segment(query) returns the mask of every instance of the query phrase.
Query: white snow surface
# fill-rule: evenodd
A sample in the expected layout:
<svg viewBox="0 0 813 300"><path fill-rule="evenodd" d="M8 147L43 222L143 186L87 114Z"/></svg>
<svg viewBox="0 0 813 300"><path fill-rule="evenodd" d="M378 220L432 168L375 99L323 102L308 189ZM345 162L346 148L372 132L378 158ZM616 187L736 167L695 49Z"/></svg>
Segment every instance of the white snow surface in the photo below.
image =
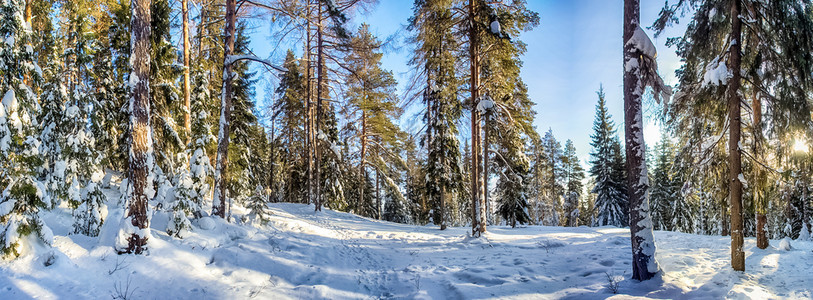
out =
<svg viewBox="0 0 813 300"><path fill-rule="evenodd" d="M70 210L64 206L44 214L44 219L56 235L52 247L34 243L32 254L10 261L0 260L0 298L9 299L102 299L117 295L113 286L130 284L133 299L356 299L383 298L406 299L602 299L606 298L751 299L779 298L806 299L813 297L812 273L813 242L795 241L792 250L781 251L777 240L766 250L756 249L754 237L745 239L746 273L734 272L729 265L729 238L656 231L657 258L664 273L644 283L631 280L629 229L612 227L572 228L533 226L515 229L493 225L482 238L468 238L468 227L440 231L436 226L412 226L373 220L331 210L315 213L312 205L278 203L269 205L270 220L267 225L225 223L222 219L205 217L205 230L195 226L184 240L167 236L163 229L169 214L158 211L153 217L148 255L116 255L113 246L123 209L112 207L98 239L72 233ZM621 278L618 296L607 288L607 274ZM237 220L248 211L235 206L233 212ZM109 199L116 199L118 191L106 189Z"/></svg>

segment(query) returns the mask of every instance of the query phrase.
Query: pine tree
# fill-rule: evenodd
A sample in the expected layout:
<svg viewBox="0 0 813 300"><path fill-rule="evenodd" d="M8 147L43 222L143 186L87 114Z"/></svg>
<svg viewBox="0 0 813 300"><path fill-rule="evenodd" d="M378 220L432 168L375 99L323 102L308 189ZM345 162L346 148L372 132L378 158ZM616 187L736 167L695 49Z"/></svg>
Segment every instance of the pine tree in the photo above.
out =
<svg viewBox="0 0 813 300"><path fill-rule="evenodd" d="M52 232L39 217L39 209L45 209L50 205L45 188L37 179L37 169L43 165L39 152L39 130L36 118L40 108L32 91L41 79L38 73L33 51L27 44L31 38L29 25L21 21L25 3L19 0L10 0L0 3L0 37L4 37L4 46L0 51L0 65L4 66L0 71L0 91L3 95L0 110L0 158L4 163L1 171L4 175L0 180L0 187L4 191L0 195L0 223L2 227L0 234L0 251L7 257L15 257L21 255L23 237L33 234L46 243L50 244L53 238Z"/></svg>
<svg viewBox="0 0 813 300"><path fill-rule="evenodd" d="M410 19L408 29L414 33L412 40L417 46L410 64L421 70L423 75L419 97L425 107L423 119L427 127L420 144L427 150L425 185L428 201L433 209L432 220L444 230L447 224L443 217L448 208L449 196L461 191L457 183L461 181L460 157L457 122L462 113L462 106L458 98L458 80L456 72L456 60L454 52L459 46L452 32L455 21L452 16L452 5L446 1L433 0L414 3L413 15ZM479 198L473 198L471 202L477 202ZM478 193L472 191L473 195Z"/></svg>
<svg viewBox="0 0 813 300"><path fill-rule="evenodd" d="M367 172L367 167L373 167L376 177L384 176L386 185L391 186L392 179L387 172L394 169L403 169L404 165L398 152L404 135L398 126L392 121L401 113L396 100L393 96L396 83L392 72L384 70L381 66L382 52L380 52L381 42L370 33L368 25L362 24L357 33L350 41L351 51L345 59L351 75L347 82L348 87L345 96L351 106L355 108L355 116L359 119L355 123L361 126L355 130L358 137L360 153L359 164L360 174ZM376 199L376 213L373 217L379 217L383 208L380 199ZM359 198L364 197L365 192L362 188L359 192Z"/></svg>
<svg viewBox="0 0 813 300"><path fill-rule="evenodd" d="M603 87L598 90L598 103L596 107L596 117L593 127L594 132L591 136L591 145L594 149L591 153L591 165L590 173L595 181L595 186L590 192L596 194L595 202L596 216L593 226L603 226L607 225L620 226L627 226L627 195L624 186L624 162L617 137L614 137L615 131L611 116L607 111Z"/></svg>
<svg viewBox="0 0 813 300"><path fill-rule="evenodd" d="M561 144L555 138L550 128L545 134L541 141L541 148L543 160L540 162L541 166L541 193L536 206L538 221L540 224L548 226L558 226L562 224L562 201L565 194L563 161Z"/></svg>
<svg viewBox="0 0 813 300"><path fill-rule="evenodd" d="M573 227L578 226L579 221L581 196L583 192L583 186L582 181L584 178L584 171L576 154L576 148L571 140L567 140L562 158L563 162L563 172L564 182L566 183L565 200L563 211L565 215L565 226Z"/></svg>

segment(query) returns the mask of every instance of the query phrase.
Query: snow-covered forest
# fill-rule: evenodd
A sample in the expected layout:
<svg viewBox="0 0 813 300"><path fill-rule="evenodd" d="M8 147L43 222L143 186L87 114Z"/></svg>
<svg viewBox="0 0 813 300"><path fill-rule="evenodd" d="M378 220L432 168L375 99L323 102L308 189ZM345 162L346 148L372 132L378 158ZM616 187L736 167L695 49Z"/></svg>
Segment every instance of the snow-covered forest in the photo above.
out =
<svg viewBox="0 0 813 300"><path fill-rule="evenodd" d="M810 176L813 166L813 2L806 0L668 0L655 19L642 19L639 0L623 0L623 22L605 25L622 29L616 48L621 95L608 97L603 86L581 88L595 90L593 131L564 139L539 126L538 107L521 72L529 55L525 33L548 29L526 0L415 0L398 38L378 35L373 25L359 21L363 12L376 14L379 0L0 0L0 299L55 298L386 299L561 298L588 299L614 296L656 298L813 298L813 250ZM384 57L394 49L406 59L410 72L404 77L385 67ZM252 39L257 24L265 25L272 54L258 52ZM677 70L659 68L658 52L676 52L681 64ZM645 122L660 123L660 141L644 141ZM661 46L652 39L679 25L686 30ZM623 115L615 120L607 105L623 98ZM580 157L574 139L589 139L589 157ZM677 83L667 85L662 74L675 72Z"/></svg>

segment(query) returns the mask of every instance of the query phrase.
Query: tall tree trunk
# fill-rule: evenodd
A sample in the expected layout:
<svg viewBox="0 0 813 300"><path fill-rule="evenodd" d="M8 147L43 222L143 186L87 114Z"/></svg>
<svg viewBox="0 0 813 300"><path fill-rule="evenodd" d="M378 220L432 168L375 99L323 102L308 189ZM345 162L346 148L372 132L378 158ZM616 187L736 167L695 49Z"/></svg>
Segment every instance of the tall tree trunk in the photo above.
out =
<svg viewBox="0 0 813 300"><path fill-rule="evenodd" d="M624 11L623 37L624 45L624 64L625 70L623 79L624 87L625 137L625 143L627 159L626 164L629 201L629 211L632 255L633 279L642 281L650 279L658 272L659 268L654 258L655 248L652 224L649 209L648 189L649 185L645 157L646 157L643 130L641 95L643 90L640 67L642 60L642 52L629 42L639 27L640 19L639 0L624 0Z"/></svg>
<svg viewBox="0 0 813 300"><path fill-rule="evenodd" d="M482 176L483 182L483 201L484 205L481 206L481 217L480 221L483 232L485 232L488 221L487 217L491 213L490 209L489 198L489 188L488 184L489 170L489 151L490 143L488 139L489 137L488 121L491 116L491 112L490 111L486 113L483 129L483 172Z"/></svg>
<svg viewBox="0 0 813 300"><path fill-rule="evenodd" d="M316 92L317 99L315 125L316 124L314 150L316 158L315 161L315 175L316 179L315 190L315 197L314 201L315 205L315 211L321 211L322 202L321 195L321 156L320 143L321 138L319 133L321 128L322 118L323 93L324 77L325 77L324 70L324 49L323 30L322 7L321 2L318 4L317 15L317 93Z"/></svg>
<svg viewBox="0 0 813 300"><path fill-rule="evenodd" d="M227 184L228 178L227 170L228 164L228 152L230 129L232 97L232 83L233 79L232 64L229 57L233 54L234 49L236 14L236 0L226 0L226 25L224 31L225 39L224 62L224 68L222 84L221 107L221 113L218 137L217 158L217 165L215 173L215 180L216 188L213 206L213 214L225 219L226 213Z"/></svg>
<svg viewBox="0 0 813 300"><path fill-rule="evenodd" d="M380 187L380 182L379 184L380 176L379 169L375 167L376 179L375 195L376 199L375 201L376 203L376 218L381 221L381 208Z"/></svg>
<svg viewBox="0 0 813 300"><path fill-rule="evenodd" d="M365 165L365 160L367 147L366 132L366 112L362 110L362 128L360 140L361 142L361 152L359 166L359 199L356 207L357 213L361 214L364 203L364 191L366 186Z"/></svg>
<svg viewBox="0 0 813 300"><path fill-rule="evenodd" d="M739 17L741 4L739 0L733 0L731 8L731 15L732 25L729 70L733 70L731 79L728 88L728 96L729 138L729 188L731 223L731 264L733 269L739 271L745 271L745 258L743 250L743 225L742 202L742 183L739 178L742 174L741 167L741 150L739 146L741 131L741 112L739 91L741 78L740 72L741 66L741 21Z"/></svg>
<svg viewBox="0 0 813 300"><path fill-rule="evenodd" d="M271 132L269 160L269 189L270 191L268 197L268 202L272 202L272 194L276 193L275 184L275 175L274 171L275 159L276 146L275 137L275 117L272 117L271 124Z"/></svg>
<svg viewBox="0 0 813 300"><path fill-rule="evenodd" d="M26 0L25 2L24 15L24 21L30 26L31 26L32 18L32 1L34 0ZM30 89L34 87L30 87L30 77L27 71L24 75L23 82L27 87L28 85ZM31 41L29 40L27 45L31 46Z"/></svg>
<svg viewBox="0 0 813 300"><path fill-rule="evenodd" d="M127 234L126 245L117 245L119 253L130 253L141 254L147 247L148 234L141 234L149 227L148 200L144 190L149 186L148 177L150 171L149 158L152 152L152 137L150 121L150 87L149 83L150 65L150 37L151 33L150 22L150 0L131 0L131 32L133 44L131 50L131 72L130 76L136 79L131 87L130 106L132 110L130 116L132 145L129 160L129 178L132 189L129 201L130 205L123 224L122 233Z"/></svg>
<svg viewBox="0 0 813 300"><path fill-rule="evenodd" d="M181 0L182 8L182 24L183 46L183 58L184 62L183 83L184 103L186 111L184 117L184 127L186 131L186 142L188 146L191 142L191 121L190 123L191 105L190 72L190 46L191 48L189 33L189 27L188 22L189 18L188 5L188 0Z"/></svg>
<svg viewBox="0 0 813 300"><path fill-rule="evenodd" d="M305 60L306 64L307 82L306 86L307 90L306 107L306 124L305 128L306 134L306 146L305 148L307 160L307 190L305 203L307 204L311 203L311 199L313 186L312 187L313 178L312 174L313 162L313 154L312 150L313 146L313 137L312 133L313 121L312 107L313 99L313 91L312 82L313 74L311 60L311 15L312 11L311 4L311 0L306 0L306 47L305 52L306 58Z"/></svg>
<svg viewBox="0 0 813 300"><path fill-rule="evenodd" d="M469 53L471 61L470 64L471 116L472 154L471 186L472 200L472 236L479 237L485 230L484 224L480 224L481 216L481 199L480 195L482 191L480 183L480 116L477 108L480 96L479 90L480 80L479 76L480 68L480 57L477 49L479 45L478 32L476 24L476 0L469 0Z"/></svg>
<svg viewBox="0 0 813 300"><path fill-rule="evenodd" d="M755 172L756 176L755 184L758 188L754 189L754 198L756 214L756 231L757 239L756 244L759 249L766 249L769 245L768 237L766 232L767 220L766 211L767 213L767 199L763 190L767 185L767 175L764 169L760 166L756 166ZM759 161L763 161L762 149L763 141L761 118L761 101L757 92L755 91L752 101L753 119L753 135L754 139L752 152Z"/></svg>

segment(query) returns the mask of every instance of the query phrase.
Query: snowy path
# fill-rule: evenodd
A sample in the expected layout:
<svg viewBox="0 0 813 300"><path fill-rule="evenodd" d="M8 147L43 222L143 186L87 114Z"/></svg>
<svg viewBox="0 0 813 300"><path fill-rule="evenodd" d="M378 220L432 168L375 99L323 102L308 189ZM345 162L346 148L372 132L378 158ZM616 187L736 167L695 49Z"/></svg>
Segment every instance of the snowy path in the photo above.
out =
<svg viewBox="0 0 813 300"><path fill-rule="evenodd" d="M771 299L813 299L813 243L794 242L791 251L776 250L777 240L766 250L754 249L754 239L746 239L747 273L732 272L728 266L728 238L700 236L668 232L656 232L657 257L665 271L663 277L640 284L629 280L629 230L608 227L596 228L531 227L514 229L492 226L484 239L467 238L468 228L452 228L443 232L432 226L420 227L383 222L331 211L314 213L311 206L292 204L273 204L271 220L267 227L243 226L218 222L213 230L197 230L183 240L174 239L161 232L165 216L159 213L153 219L153 238L149 256L117 256L111 248L116 223L105 224L100 238L70 235L70 214L59 210L49 213L46 219L57 235L54 250L38 246L32 255L10 262L0 262L0 299L107 298L118 294L115 287L129 282L135 298L249 299L477 299L482 298L587 299L636 296L650 298L706 299L735 298ZM607 274L621 277L619 295L614 295L607 289ZM51 255L53 264L44 266ZM110 220L118 219L115 209Z"/></svg>

